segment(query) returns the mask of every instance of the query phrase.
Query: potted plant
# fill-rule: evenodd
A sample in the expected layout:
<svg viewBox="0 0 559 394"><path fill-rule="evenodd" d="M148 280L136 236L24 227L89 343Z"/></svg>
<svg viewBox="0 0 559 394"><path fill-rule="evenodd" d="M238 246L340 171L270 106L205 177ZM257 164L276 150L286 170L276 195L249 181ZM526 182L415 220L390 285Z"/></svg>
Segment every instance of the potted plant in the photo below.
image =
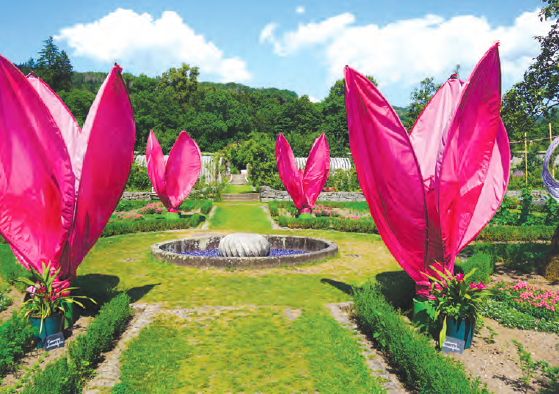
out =
<svg viewBox="0 0 559 394"><path fill-rule="evenodd" d="M447 335L454 338L464 340L466 349L470 347L474 331L475 325L483 299L488 293L486 286L481 283L476 284L468 282L468 278L475 272L475 268L465 276L460 273L454 276L446 268L444 274L432 266L430 267L438 276L438 278L424 274L432 281L430 295L435 311L434 318L439 320L441 324L441 329L439 335L439 345L442 346Z"/></svg>
<svg viewBox="0 0 559 394"><path fill-rule="evenodd" d="M37 328L39 333L35 339L38 343L38 347L42 348L42 339L57 333L62 332L63 326L64 316L66 312L67 305L74 303L84 308L82 304L75 299L78 298L85 298L90 300L95 303L95 301L85 296L70 296L70 291L78 288L69 287L69 282L57 280L60 269L56 270L52 267L50 262L47 266L42 262L42 274L31 267L32 280L20 277L16 280L29 286L27 289L28 296L22 307L29 319L32 326Z"/></svg>

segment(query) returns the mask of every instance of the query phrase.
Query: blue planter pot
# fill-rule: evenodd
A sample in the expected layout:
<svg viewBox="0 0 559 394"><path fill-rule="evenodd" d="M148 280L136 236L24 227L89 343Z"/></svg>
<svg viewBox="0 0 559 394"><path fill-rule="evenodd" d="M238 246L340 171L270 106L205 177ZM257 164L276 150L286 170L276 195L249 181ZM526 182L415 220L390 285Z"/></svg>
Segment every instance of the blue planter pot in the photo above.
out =
<svg viewBox="0 0 559 394"><path fill-rule="evenodd" d="M42 348L42 340L48 336L58 333L62 332L63 328L64 315L61 311L58 314L48 317L43 321L42 330L41 329L41 318L29 317L29 319L31 326L37 328L37 331L41 330L38 336L35 336L35 340L38 348Z"/></svg>
<svg viewBox="0 0 559 394"><path fill-rule="evenodd" d="M471 344L474 333L475 325L475 320L471 321L468 319L461 319L457 321L451 318L447 318L447 325L446 334L447 336L465 341L465 349L471 348Z"/></svg>

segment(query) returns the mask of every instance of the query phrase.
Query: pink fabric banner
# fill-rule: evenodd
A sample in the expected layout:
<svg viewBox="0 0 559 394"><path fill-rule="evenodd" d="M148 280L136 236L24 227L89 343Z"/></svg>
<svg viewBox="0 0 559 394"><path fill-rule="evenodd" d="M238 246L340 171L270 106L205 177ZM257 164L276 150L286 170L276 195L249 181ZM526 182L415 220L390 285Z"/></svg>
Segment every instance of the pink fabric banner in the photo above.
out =
<svg viewBox="0 0 559 394"><path fill-rule="evenodd" d="M189 194L192 188L196 182L201 172L201 153L199 148L195 141L183 130L179 135L169 155L166 165L165 165L163 153L153 131L150 131L146 151L148 174L158 196L169 212L177 212L181 203Z"/></svg>
<svg viewBox="0 0 559 394"><path fill-rule="evenodd" d="M388 248L407 273L417 282L419 292L424 291L428 283L423 275L433 263L441 263L452 272L456 254L473 239L493 217L506 192L510 168L510 152L507 135L500 117L500 66L498 44L494 44L477 65L467 82L452 78L442 86L425 108L408 136L393 109L369 80L347 66L345 71L346 105L351 148L361 186L380 234Z"/></svg>
<svg viewBox="0 0 559 394"><path fill-rule="evenodd" d="M326 182L328 177L330 165L330 157L329 148L324 134L317 137L313 144L307 160L304 172L298 169L296 163L294 156L289 144L281 132L277 138L276 147L276 160L278 167L279 175L286 190L292 198L296 207L303 213L310 212Z"/></svg>
<svg viewBox="0 0 559 394"><path fill-rule="evenodd" d="M8 60L0 56L0 107L4 109L0 118L0 231L9 243L17 258L27 267L32 267L41 272L43 263L51 262L53 267L61 270L59 281L74 279L78 266L99 237L116 206L124 189L132 161L135 135L135 124L130 103L119 67L115 65L100 89L82 131L64 103L43 81L33 75L27 78Z"/></svg>

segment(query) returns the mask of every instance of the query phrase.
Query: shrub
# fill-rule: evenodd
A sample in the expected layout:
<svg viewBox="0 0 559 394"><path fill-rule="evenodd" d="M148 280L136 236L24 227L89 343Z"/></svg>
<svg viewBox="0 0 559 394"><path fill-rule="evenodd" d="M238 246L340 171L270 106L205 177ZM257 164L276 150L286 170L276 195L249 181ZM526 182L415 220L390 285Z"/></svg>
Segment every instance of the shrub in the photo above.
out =
<svg viewBox="0 0 559 394"><path fill-rule="evenodd" d="M9 306L11 305L13 301L12 300L4 291L0 291L0 312L5 310Z"/></svg>
<svg viewBox="0 0 559 394"><path fill-rule="evenodd" d="M4 375L10 367L14 365L15 361L25 353L25 350L33 344L34 330L29 323L23 312L14 311L9 319L0 326L0 377Z"/></svg>
<svg viewBox="0 0 559 394"><path fill-rule="evenodd" d="M40 370L33 376L32 383L27 385L20 393L25 394L52 393L61 394L74 394L78 392L81 385L79 378L74 370L69 366L67 356L62 356L61 358L47 365L44 370Z"/></svg>
<svg viewBox="0 0 559 394"><path fill-rule="evenodd" d="M81 391L83 381L93 370L93 366L103 352L111 348L114 338L123 331L131 316L130 299L125 293L121 293L102 307L97 317L89 323L86 335L80 335L68 347L67 355L46 366L44 370L36 372L30 383L26 385L22 393L28 394L41 393L50 393L73 394Z"/></svg>
<svg viewBox="0 0 559 394"><path fill-rule="evenodd" d="M470 272L475 269L475 271L469 279L470 283L477 283L481 282L485 284L489 283L491 279L491 274L493 273L495 265L495 259L492 255L480 252L473 254L466 262L456 265L455 270L457 272L461 272L466 275Z"/></svg>
<svg viewBox="0 0 559 394"><path fill-rule="evenodd" d="M473 255L480 252L491 255L491 259L495 262L501 260L506 267L528 273L540 270L543 265L544 258L549 248L549 245L538 243L526 243L506 244L488 243L478 243L467 246L464 250L464 253Z"/></svg>
<svg viewBox="0 0 559 394"><path fill-rule="evenodd" d="M195 215L177 220L167 220L163 219L157 220L121 221L109 222L100 237L107 237L126 234L142 232L152 232L197 227L201 222L205 221L205 217L196 213Z"/></svg>
<svg viewBox="0 0 559 394"><path fill-rule="evenodd" d="M400 373L405 383L418 392L434 394L461 393L479 393L488 391L480 389L478 380L471 382L466 374L462 365L436 351L435 347L427 336L417 332L403 320L402 316L391 306L385 300L377 286L366 285L364 288L354 293L355 307L362 327L373 338Z"/></svg>
<svg viewBox="0 0 559 394"><path fill-rule="evenodd" d="M494 300L490 298L485 303L480 309L482 315L495 320L505 327L512 328L516 328L524 330L534 330L544 332L559 333L559 322L555 321L551 321L544 319L539 319L527 313L524 313L516 309L509 306L505 302Z"/></svg>
<svg viewBox="0 0 559 394"><path fill-rule="evenodd" d="M213 202L209 200L207 201L205 201L200 208L201 213L205 215L208 215L210 212L213 206Z"/></svg>
<svg viewBox="0 0 559 394"><path fill-rule="evenodd" d="M159 201L155 200L121 200L118 204L115 210L115 211L122 212L129 211L134 209L138 209L146 206L151 203L156 203Z"/></svg>
<svg viewBox="0 0 559 394"><path fill-rule="evenodd" d="M507 242L515 241L520 242L549 241L552 237L555 230L555 226L534 225L532 226L489 226L483 229L476 238L476 241Z"/></svg>

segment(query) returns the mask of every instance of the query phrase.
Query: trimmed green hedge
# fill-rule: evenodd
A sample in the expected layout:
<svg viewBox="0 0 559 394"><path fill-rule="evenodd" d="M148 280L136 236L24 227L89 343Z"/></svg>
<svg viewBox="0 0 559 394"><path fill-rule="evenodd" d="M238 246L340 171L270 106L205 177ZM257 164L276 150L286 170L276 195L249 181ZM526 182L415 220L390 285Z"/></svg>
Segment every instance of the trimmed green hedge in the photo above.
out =
<svg viewBox="0 0 559 394"><path fill-rule="evenodd" d="M363 289L358 290L354 294L355 307L362 327L376 342L400 374L404 382L415 392L435 394L455 394L488 393L479 387L479 380L471 381L466 373L462 364L442 354L436 350L434 345L428 337L418 332L404 320L402 316L390 305L386 301L377 286L366 285Z"/></svg>
<svg viewBox="0 0 559 394"><path fill-rule="evenodd" d="M88 326L86 334L78 336L75 341L69 345L67 354L46 366L44 370L38 371L24 388L22 394L50 393L65 394L72 394L80 392L84 381L93 371L93 367L102 353L111 349L114 340L125 328L132 314L131 308L129 307L130 299L125 293L121 293L102 307L98 315Z"/></svg>
<svg viewBox="0 0 559 394"><path fill-rule="evenodd" d="M34 330L29 323L23 312L14 311L10 318L0 326L0 377L4 376L8 369L14 365L16 360L22 356L29 347L33 345Z"/></svg>
<svg viewBox="0 0 559 394"><path fill-rule="evenodd" d="M107 237L126 234L144 232L152 232L169 230L195 228L201 223L205 221L205 217L202 215L196 214L189 217L176 220L167 220L163 219L159 220L117 221L111 222L107 224L101 236L102 237Z"/></svg>
<svg viewBox="0 0 559 394"><path fill-rule="evenodd" d="M346 219L328 218L322 217L306 219L290 218L284 216L280 216L274 218L281 227L304 229L314 229L327 230L332 229L344 232L354 232L374 234L379 234L373 221Z"/></svg>
<svg viewBox="0 0 559 394"><path fill-rule="evenodd" d="M494 272L496 257L486 253L478 252L471 256L464 262L455 266L455 271L466 274L475 269L475 271L469 279L470 282L475 283L483 282L485 285L491 281L491 274Z"/></svg>
<svg viewBox="0 0 559 394"><path fill-rule="evenodd" d="M509 242L513 241L522 242L545 241L550 241L557 226L542 226L489 226L484 228L474 241Z"/></svg>

